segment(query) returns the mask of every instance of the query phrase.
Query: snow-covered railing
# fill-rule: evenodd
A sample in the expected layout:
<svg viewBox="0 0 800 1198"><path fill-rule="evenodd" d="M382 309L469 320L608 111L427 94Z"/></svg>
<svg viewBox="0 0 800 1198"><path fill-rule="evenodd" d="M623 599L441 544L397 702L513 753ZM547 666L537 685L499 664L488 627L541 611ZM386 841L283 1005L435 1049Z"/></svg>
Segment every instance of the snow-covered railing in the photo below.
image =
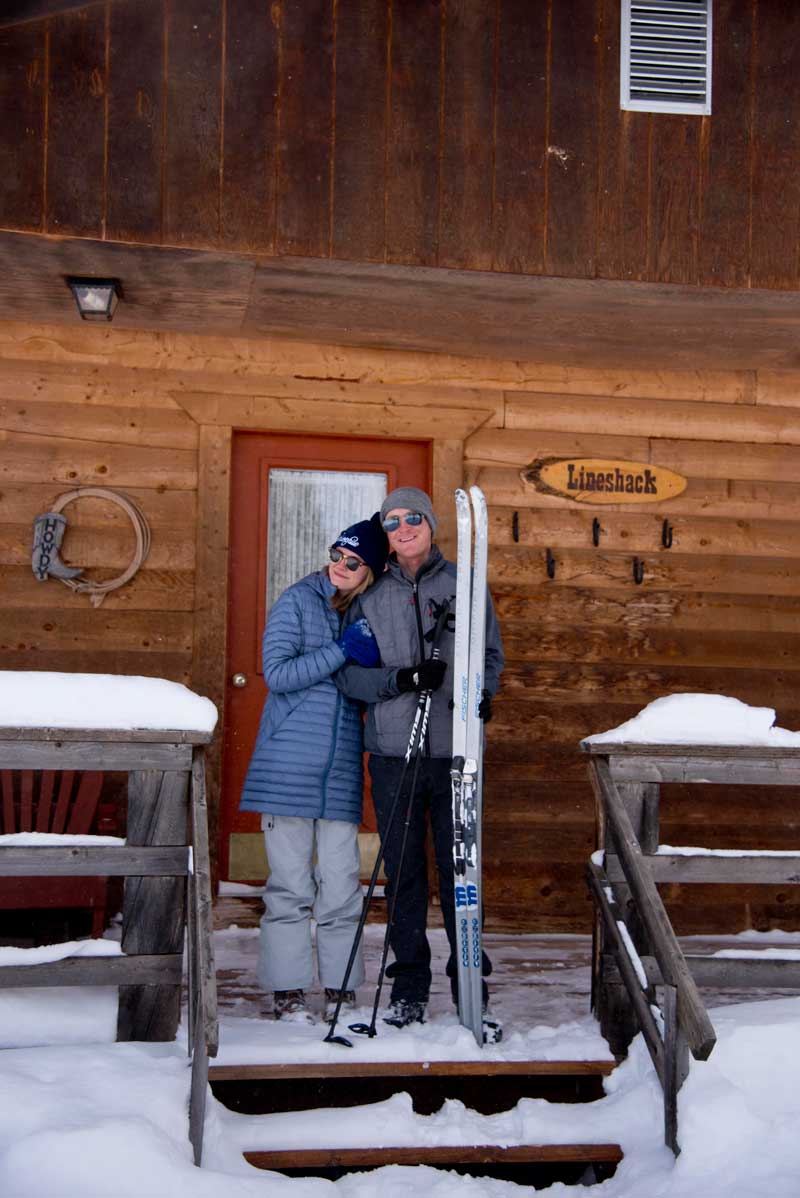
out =
<svg viewBox="0 0 800 1198"><path fill-rule="evenodd" d="M714 1048L715 1034L697 989L698 985L745 987L765 984L800 989L800 960L764 960L744 954L722 958L684 956L657 889L658 883L752 884L800 884L800 851L717 850L659 845L659 803L661 782L800 786L800 735L771 727L775 713L720 696L690 696L659 700L628 725L582 742L582 750L590 755L590 775L597 802L602 844L589 863L589 883L597 911L595 955L592 984L593 1006L613 1051L623 1054L635 1033L641 1029L665 1093L665 1140L677 1154L677 1093L688 1070L688 1053L704 1060ZM705 725L702 716L710 711L723 716L717 741L690 743ZM650 710L662 704L673 724L667 735ZM688 733L679 727L682 699L694 710ZM660 729L669 743L647 743L637 721L654 737ZM656 1004L657 988L664 994L661 1008ZM745 743L731 743L737 733Z"/></svg>
<svg viewBox="0 0 800 1198"><path fill-rule="evenodd" d="M0 987L107 985L119 986L117 1040L173 1040L180 1016L184 929L188 930L189 1004L189 1049L192 1059L189 1130L196 1163L200 1163L209 1056L216 1056L218 1036L211 921L211 896L205 780L204 747L211 739L216 716L213 704L166 680L92 675L0 674L0 771L121 771L128 775L126 842L108 844L109 838L10 836L0 840L0 877L125 877L121 951L113 955L82 955L28 965L0 962ZM9 712L14 711L20 721L11 726ZM48 718L37 725L37 713Z"/></svg>

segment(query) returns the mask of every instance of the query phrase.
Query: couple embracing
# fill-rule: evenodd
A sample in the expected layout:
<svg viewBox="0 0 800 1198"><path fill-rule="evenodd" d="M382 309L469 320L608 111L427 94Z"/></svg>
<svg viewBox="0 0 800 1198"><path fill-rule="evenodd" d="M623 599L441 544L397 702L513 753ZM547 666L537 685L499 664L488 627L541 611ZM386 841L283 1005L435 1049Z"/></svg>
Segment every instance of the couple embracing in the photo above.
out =
<svg viewBox="0 0 800 1198"><path fill-rule="evenodd" d="M452 620L433 661L430 639L444 604L454 609L456 570L433 543L438 522L428 494L414 487L398 487L386 497L379 513L344 530L330 548L330 564L288 588L276 602L268 618L263 641L264 677L269 689L240 807L261 813L270 873L265 892L258 970L259 984L272 994L275 1018L313 1023L306 995L314 980L310 918L315 917L319 982L325 991L325 1017L332 1019L362 907L357 833L362 810L362 751L368 750L372 793L385 859L388 899L398 895L390 943L395 959L386 972L393 982L386 1022L401 1027L425 1020L431 980L431 954L426 932L428 897L426 826L430 823L449 953L446 972L457 1003L450 768L452 748ZM421 690L434 691L402 871L397 871L403 827L400 820L387 824ZM491 599L487 604L485 689L480 716L488 721L504 658ZM355 990L365 979L360 949L351 971L346 1005L355 1006ZM483 981L484 1024L498 1040L500 1029L488 1010L488 987ZM484 953L484 979L492 967Z"/></svg>

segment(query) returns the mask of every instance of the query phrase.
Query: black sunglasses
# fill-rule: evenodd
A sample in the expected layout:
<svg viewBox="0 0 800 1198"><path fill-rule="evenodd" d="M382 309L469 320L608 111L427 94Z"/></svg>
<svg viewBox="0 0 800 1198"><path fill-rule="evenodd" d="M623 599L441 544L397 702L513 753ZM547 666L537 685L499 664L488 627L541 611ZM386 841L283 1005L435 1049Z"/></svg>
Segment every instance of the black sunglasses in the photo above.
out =
<svg viewBox="0 0 800 1198"><path fill-rule="evenodd" d="M330 561L337 563L344 558L345 567L350 571L354 573L367 563L358 558L353 556L345 556L342 550L334 547L329 550Z"/></svg>
<svg viewBox="0 0 800 1198"><path fill-rule="evenodd" d="M422 522L424 517L421 513L415 512L410 512L400 516L389 516L382 521L382 526L386 532L392 532L398 529L402 521L411 526L419 526Z"/></svg>

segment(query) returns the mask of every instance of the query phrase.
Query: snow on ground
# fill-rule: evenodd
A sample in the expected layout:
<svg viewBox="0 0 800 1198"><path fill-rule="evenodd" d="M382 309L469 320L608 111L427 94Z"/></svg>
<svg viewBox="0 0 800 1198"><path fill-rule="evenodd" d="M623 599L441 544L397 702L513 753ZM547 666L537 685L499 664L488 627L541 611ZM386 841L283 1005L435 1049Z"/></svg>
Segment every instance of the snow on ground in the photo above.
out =
<svg viewBox="0 0 800 1198"><path fill-rule="evenodd" d="M452 1101L431 1117L416 1115L406 1093L366 1107L257 1117L236 1115L209 1098L203 1169L193 1168L185 1121L189 1076L184 1040L174 1045L116 1044L113 990L0 991L0 1043L20 1046L0 1053L0 1193L5 1198L316 1198L420 1198L509 1198L541 1192L559 1198L593 1194L614 1198L794 1198L798 1194L800 1095L794 1068L800 1049L800 997L715 1007L710 1014L720 1039L708 1062L694 1062L679 1099L681 1155L676 1161L664 1146L661 1092L641 1040L606 1084L606 1098L588 1105L556 1104L525 1098L509 1112L483 1117ZM544 1192L489 1178L463 1178L450 1171L402 1167L350 1175L337 1182L287 1178L250 1168L241 1155L244 1148L297 1145L489 1143L619 1141L626 1155L615 1176L600 1187L554 1185ZM486 1051L490 1055L550 1057L608 1054L586 1012L588 1001L587 937L487 937L496 965L493 1004L505 1021L507 1042ZM252 982L258 930L232 927L215 934L218 965L228 979L241 971L250 993L223 1006L221 1060L337 1059L452 1059L479 1054L470 1036L456 1025L441 977L445 942L440 929L432 933L436 975L430 1023L411 1034L380 1026L377 1040L356 1040L353 1050L321 1045L323 1028L286 1027L257 1015ZM736 938L747 952L756 944L795 951L798 937L773 933ZM368 924L368 964L372 980L383 928ZM358 995L364 1004L372 997L369 983Z"/></svg>
<svg viewBox="0 0 800 1198"><path fill-rule="evenodd" d="M136 729L212 732L216 723L218 711L210 700L197 695L182 684L163 679L135 676L27 671L0 671L0 726L41 728L72 728L129 730Z"/></svg>
<svg viewBox="0 0 800 1198"><path fill-rule="evenodd" d="M735 698L713 694L674 694L654 700L631 719L611 730L584 738L583 744L615 743L735 745L800 748L800 733L774 727L776 712L770 708L752 707Z"/></svg>
<svg viewBox="0 0 800 1198"><path fill-rule="evenodd" d="M517 1198L522 1192L564 1198L592 1193L609 1198L795 1198L800 1188L800 1094L794 1065L800 1054L800 997L728 1005L710 1010L719 1041L708 1062L694 1062L679 1098L680 1157L676 1160L663 1144L662 1094L641 1038L606 1084L605 1098L590 1104L555 1104L524 1098L511 1111L483 1117L452 1101L430 1117L415 1114L406 1093L370 1106L257 1117L233 1114L209 1097L203 1169L194 1168L187 1133L188 1070L184 1031L175 1045L115 1044L116 996L112 989L0 990L0 1110L0 1195L7 1198L372 1198ZM241 1150L291 1145L513 1143L619 1141L626 1156L613 1178L599 1187L553 1185L545 1191L427 1168L390 1167L348 1176L337 1182L285 1178L249 1167ZM552 952L570 956L562 936L536 948L531 936L495 952L493 1005L506 1025L506 1039L485 1056L558 1058L603 1055L604 1048L588 1015L588 970L572 962L560 973ZM211 704L179 686L159 680L79 675L0 673L0 724L30 725L211 729L217 716ZM250 993L223 1010L220 1060L322 1060L334 1053L371 1059L460 1059L482 1053L455 1021L442 978L443 936L438 932L430 1022L406 1033L382 1026L377 1040L355 1040L352 1050L323 1046L321 1028L286 1028L260 1016ZM800 746L800 734L773 728L775 713L720 696L683 695L655 701L631 722L592 740ZM230 928L216 937L219 968L252 976L257 940L255 929ZM382 929L374 924L366 930L373 970Z"/></svg>

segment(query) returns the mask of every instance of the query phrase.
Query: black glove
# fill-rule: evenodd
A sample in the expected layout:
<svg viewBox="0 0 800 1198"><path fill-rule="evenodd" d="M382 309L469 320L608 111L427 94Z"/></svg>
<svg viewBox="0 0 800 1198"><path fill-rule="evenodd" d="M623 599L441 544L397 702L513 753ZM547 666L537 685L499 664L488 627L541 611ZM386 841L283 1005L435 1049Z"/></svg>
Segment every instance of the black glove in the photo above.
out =
<svg viewBox="0 0 800 1198"><path fill-rule="evenodd" d="M492 707L492 697L485 688L482 692L482 697L478 707L478 714L480 718L484 723L488 723L492 718L493 714Z"/></svg>
<svg viewBox="0 0 800 1198"><path fill-rule="evenodd" d="M440 659L426 659L417 665L410 667L399 669L396 676L396 683L400 693L428 690L435 691L442 685L448 664Z"/></svg>

